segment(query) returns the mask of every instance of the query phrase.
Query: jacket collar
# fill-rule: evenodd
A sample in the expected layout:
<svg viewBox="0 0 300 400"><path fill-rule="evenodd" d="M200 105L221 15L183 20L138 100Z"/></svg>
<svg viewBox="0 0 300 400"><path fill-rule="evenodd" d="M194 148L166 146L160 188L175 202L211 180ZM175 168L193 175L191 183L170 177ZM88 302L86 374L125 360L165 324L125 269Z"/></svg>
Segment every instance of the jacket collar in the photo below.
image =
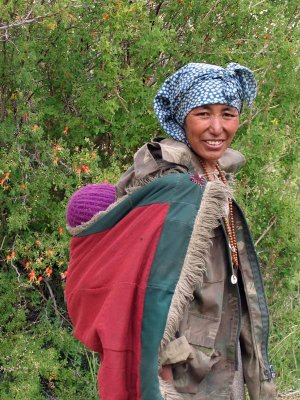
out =
<svg viewBox="0 0 300 400"><path fill-rule="evenodd" d="M171 163L182 165L189 170L193 170L200 173L203 173L197 156L188 146L181 142L169 138L165 139L161 138L154 138L151 142L146 144L138 150L134 157L134 166L135 176L138 178L142 178L149 174L154 173L157 169L158 159ZM227 173L236 173L246 162L245 157L239 152L228 147L223 156L219 161L221 168Z"/></svg>

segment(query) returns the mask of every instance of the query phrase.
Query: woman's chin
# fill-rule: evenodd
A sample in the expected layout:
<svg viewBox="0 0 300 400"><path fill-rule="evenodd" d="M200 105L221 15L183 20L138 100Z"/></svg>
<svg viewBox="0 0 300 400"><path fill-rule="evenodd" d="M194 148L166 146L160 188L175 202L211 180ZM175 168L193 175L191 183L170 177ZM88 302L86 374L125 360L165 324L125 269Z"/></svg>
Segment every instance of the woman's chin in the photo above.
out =
<svg viewBox="0 0 300 400"><path fill-rule="evenodd" d="M223 155L225 151L226 150L219 150L219 151L201 152L196 152L197 155L204 161L210 163L215 162L220 159Z"/></svg>

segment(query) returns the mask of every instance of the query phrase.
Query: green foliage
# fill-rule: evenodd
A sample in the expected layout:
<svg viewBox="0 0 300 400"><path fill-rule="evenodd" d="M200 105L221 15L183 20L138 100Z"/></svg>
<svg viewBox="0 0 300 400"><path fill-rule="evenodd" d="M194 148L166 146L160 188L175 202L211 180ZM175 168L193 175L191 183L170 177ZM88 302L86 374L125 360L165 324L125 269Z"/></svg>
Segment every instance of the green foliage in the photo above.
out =
<svg viewBox="0 0 300 400"><path fill-rule="evenodd" d="M55 314L51 301L43 301L44 296L41 288L35 290L23 280L17 282L14 273L11 271L0 275L0 314L1 330L0 343L1 347L0 362L0 396L2 400L46 399L58 398L62 400L90 398L88 399L97 399L97 392L94 377L96 362L94 354L90 354L71 336L66 324L61 323L67 317L61 309L60 321ZM87 362L93 359L94 369Z"/></svg>
<svg viewBox="0 0 300 400"><path fill-rule="evenodd" d="M72 193L80 186L90 182L115 181L131 162L133 152L150 137L162 135L152 109L153 98L164 79L185 63L195 61L224 65L233 60L254 69L259 85L259 94L253 109L244 111L240 130L233 145L246 155L248 163L238 177L239 182L237 196L245 208L256 238L266 280L272 318L271 358L279 373L278 386L282 392L299 389L299 347L296 342L299 325L297 305L299 301L299 223L300 215L299 192L299 91L297 87L299 72L299 6L297 1L217 1L207 2L195 0L160 1L136 1L114 0L109 2L90 0L19 1L7 0L0 3L0 187L1 337L0 397L4 399L71 399L98 398L95 389L95 373L97 366L95 355L88 353L71 337L70 326L65 313L62 289L67 270L69 237L65 231L65 207Z"/></svg>

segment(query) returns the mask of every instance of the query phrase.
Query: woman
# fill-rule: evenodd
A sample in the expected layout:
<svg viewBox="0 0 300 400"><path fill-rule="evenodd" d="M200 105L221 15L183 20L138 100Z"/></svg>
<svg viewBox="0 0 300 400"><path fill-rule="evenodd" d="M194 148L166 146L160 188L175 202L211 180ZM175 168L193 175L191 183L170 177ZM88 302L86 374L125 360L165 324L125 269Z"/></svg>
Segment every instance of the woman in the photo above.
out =
<svg viewBox="0 0 300 400"><path fill-rule="evenodd" d="M120 202L110 207L108 212L100 211L92 221L70 230L82 238L73 247L73 260L71 266L77 264L76 247L82 249L83 236L85 249L94 248L96 241L90 237L97 232L101 240L101 255L96 264L94 255L85 265L90 265L85 283L78 286L76 272L70 272L67 293L70 314L76 329L74 335L102 355L102 374L100 385L108 387L108 379L123 383L110 392L103 389L101 399L182 399L186 400L223 399L245 399L244 381L252 400L274 399L273 373L268 361L268 314L260 270L253 244L243 213L233 199L227 179L244 164L243 156L229 147L238 128L240 113L245 99L250 106L256 94L256 84L252 72L247 68L231 62L226 69L214 65L191 63L180 69L165 82L155 98L154 109L162 127L172 139L155 139L141 148L135 155L134 164L117 183L117 192ZM96 284L97 291L111 283L108 291L93 300L82 300L82 289L90 288L88 277L110 255L117 259L107 267L109 278ZM121 324L119 336L112 343L111 335L118 323L97 310L87 321L78 310L83 302L82 310L89 309L91 304L102 304L104 309L117 310L128 317ZM126 306L112 305L116 286L131 300ZM108 227L113 227L116 246L107 252L102 248L109 242L106 236ZM155 383L155 367L158 357L160 366L160 390ZM102 222L115 212L120 216L109 223ZM124 351L126 336L132 344ZM123 355L122 361L115 359L116 352ZM133 269L139 271L132 277L127 276ZM119 373L111 373L117 364ZM160 342L159 357L155 350ZM126 364L130 374L123 373ZM124 238L125 225L128 231ZM130 281L130 295L127 290ZM119 267L118 273L112 274Z"/></svg>

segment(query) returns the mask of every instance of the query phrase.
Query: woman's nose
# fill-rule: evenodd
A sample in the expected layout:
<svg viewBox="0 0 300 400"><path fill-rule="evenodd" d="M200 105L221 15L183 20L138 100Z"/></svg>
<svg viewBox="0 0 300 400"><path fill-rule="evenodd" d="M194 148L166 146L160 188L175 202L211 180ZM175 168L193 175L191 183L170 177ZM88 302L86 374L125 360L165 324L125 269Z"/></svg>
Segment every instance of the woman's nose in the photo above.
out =
<svg viewBox="0 0 300 400"><path fill-rule="evenodd" d="M223 131L223 122L221 117L219 116L211 116L210 119L210 132L213 134L218 135L222 133Z"/></svg>

